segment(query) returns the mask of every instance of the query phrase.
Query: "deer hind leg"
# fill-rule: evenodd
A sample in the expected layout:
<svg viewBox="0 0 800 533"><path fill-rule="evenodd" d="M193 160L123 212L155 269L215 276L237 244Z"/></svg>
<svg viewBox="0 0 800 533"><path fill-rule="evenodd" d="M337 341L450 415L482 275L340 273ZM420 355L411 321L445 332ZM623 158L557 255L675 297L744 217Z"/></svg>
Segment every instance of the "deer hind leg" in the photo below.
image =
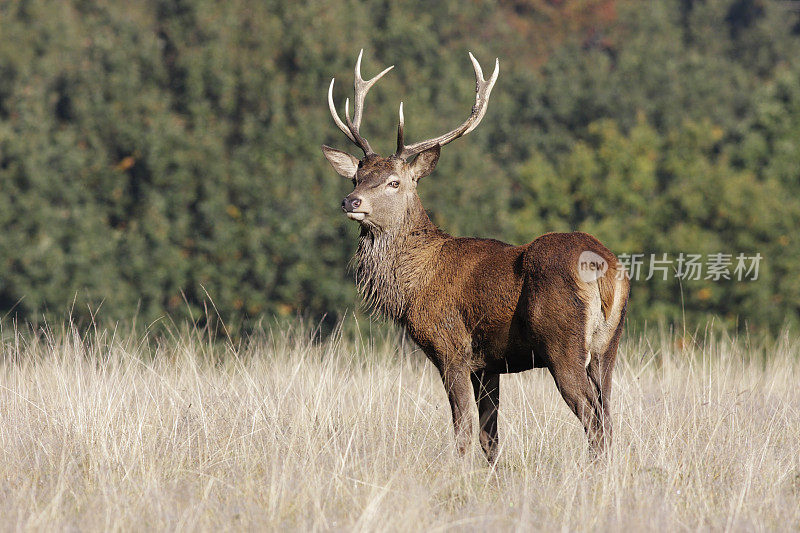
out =
<svg viewBox="0 0 800 533"><path fill-rule="evenodd" d="M599 362L593 353L587 368L586 363L588 355L583 339L576 339L563 345L548 347L549 363L548 367L564 400L581 422L587 435L591 449L598 456L608 444L606 437L605 411L601 392L590 377L593 368L597 367Z"/></svg>
<svg viewBox="0 0 800 533"><path fill-rule="evenodd" d="M490 465L494 465L497 459L498 445L498 427L497 423L499 403L499 374L494 374L478 371L471 374L472 385L479 416L479 439L484 452Z"/></svg>
<svg viewBox="0 0 800 533"><path fill-rule="evenodd" d="M602 414L602 421L604 432L604 440L606 446L610 445L612 438L612 419L610 411L610 401L612 389L612 376L621 335L623 327L624 309L623 314L607 347L595 364L590 364L588 369L590 378L598 391L601 405L603 409Z"/></svg>
<svg viewBox="0 0 800 533"><path fill-rule="evenodd" d="M612 436L612 421L609 407L610 403L611 383L611 369L606 373L604 370L604 362L609 351L607 351L598 357L593 356L591 362L587 366L586 371L594 394L599 404L598 415L601 441L598 452L606 448L611 444Z"/></svg>

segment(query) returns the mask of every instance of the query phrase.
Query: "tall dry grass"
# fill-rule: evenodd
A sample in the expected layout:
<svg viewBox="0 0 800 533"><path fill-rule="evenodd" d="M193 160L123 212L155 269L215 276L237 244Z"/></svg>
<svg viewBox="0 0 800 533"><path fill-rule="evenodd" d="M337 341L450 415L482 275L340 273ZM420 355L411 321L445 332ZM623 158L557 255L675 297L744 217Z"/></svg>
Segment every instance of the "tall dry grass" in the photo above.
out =
<svg viewBox="0 0 800 533"><path fill-rule="evenodd" d="M477 447L466 460L454 456L449 410L437 373L418 351L403 347L388 335L352 337L338 333L324 342L313 342L307 331L285 331L261 336L238 348L211 343L199 332L177 333L156 344L150 338L104 331L83 339L75 331L24 333L4 329L0 367L0 522L4 529L159 530L231 529L398 530L488 529L587 530L788 530L800 528L800 341L787 337L752 344L748 339L707 336L699 343L686 342L668 334L629 337L622 346L614 384L615 442L605 461L590 463L582 430L558 394L548 374L539 370L503 377L500 422L502 450L497 470L487 468Z"/></svg>

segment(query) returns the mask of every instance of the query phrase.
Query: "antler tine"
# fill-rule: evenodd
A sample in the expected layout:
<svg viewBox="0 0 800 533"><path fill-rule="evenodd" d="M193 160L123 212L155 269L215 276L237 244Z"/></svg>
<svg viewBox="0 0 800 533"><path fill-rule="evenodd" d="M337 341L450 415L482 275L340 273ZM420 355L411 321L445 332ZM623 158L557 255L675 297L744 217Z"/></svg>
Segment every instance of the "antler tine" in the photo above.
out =
<svg viewBox="0 0 800 533"><path fill-rule="evenodd" d="M349 99L347 99L345 108L346 112L346 120L347 126L352 135L353 135L355 144L362 148L366 156L374 153L368 141L363 137L361 135L357 127L353 123L350 117L348 109L349 105Z"/></svg>
<svg viewBox="0 0 800 533"><path fill-rule="evenodd" d="M404 120L403 107L403 103L401 100L399 108L399 118L397 136L397 154L401 153L404 146Z"/></svg>
<svg viewBox="0 0 800 533"><path fill-rule="evenodd" d="M468 118L457 128L441 136L405 146L401 140L404 120L401 107L400 122L398 126L398 148L395 156L405 159L432 147L438 144L442 146L474 130L480 123L486 112L490 94L499 74L499 59L496 59L495 68L493 73L489 80L484 79L482 68L470 51L469 56L476 74L476 101Z"/></svg>
<svg viewBox="0 0 800 533"><path fill-rule="evenodd" d="M486 112L489 95L496 81L499 74L499 58L496 58L495 68L492 75L488 81L484 79L482 69L479 63L470 51L469 56L472 62L476 76L476 92L480 97L481 87L482 83L486 87L484 96L485 102L480 108L479 114L473 122L471 126L467 128L463 133L466 134L472 131L478 126ZM478 99L476 96L476 105L478 105Z"/></svg>
<svg viewBox="0 0 800 533"><path fill-rule="evenodd" d="M394 64L388 67L371 79L365 82L361 74L361 62L363 54L363 49L361 49L356 64L354 74L355 80L354 85L355 91L354 112L353 123L356 129L360 129L363 110L363 105L366 94L374 84L388 72L394 68Z"/></svg>
<svg viewBox="0 0 800 533"><path fill-rule="evenodd" d="M328 99L329 109L334 120L334 121L339 128L353 143L357 142L344 123L340 118L337 111L336 112L335 105L333 99L333 90L335 78L333 78L330 84L328 94Z"/></svg>
<svg viewBox="0 0 800 533"><path fill-rule="evenodd" d="M333 100L333 88L335 79L332 79L328 92L328 102L330 111L334 121L341 131L345 133L349 139L363 150L366 156L374 153L367 140L360 135L360 128L363 115L363 107L365 96L373 85L395 66L391 65L371 79L365 82L361 74L361 62L363 54L363 48L359 54L355 67L355 76L354 87L355 91L354 104L354 115L352 120L350 119L349 106L349 97L346 101L345 106L345 112L346 124L340 119Z"/></svg>

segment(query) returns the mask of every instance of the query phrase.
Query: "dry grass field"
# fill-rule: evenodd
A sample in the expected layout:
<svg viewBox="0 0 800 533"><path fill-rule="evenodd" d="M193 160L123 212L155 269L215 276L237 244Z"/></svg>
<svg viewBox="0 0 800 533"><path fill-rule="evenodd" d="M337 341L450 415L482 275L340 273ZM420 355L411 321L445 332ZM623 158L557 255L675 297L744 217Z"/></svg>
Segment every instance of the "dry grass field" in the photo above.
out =
<svg viewBox="0 0 800 533"><path fill-rule="evenodd" d="M616 427L614 446L603 461L591 463L581 427L560 398L548 373L538 370L503 377L500 422L502 450L497 470L487 468L477 444L467 459L455 457L447 403L438 375L422 354L390 334L370 334L362 324L361 334L337 334L320 343L302 328L262 335L241 346L210 342L201 332L176 333L157 342L151 338L105 330L83 339L74 332L20 333L6 325L0 348L0 526L5 530L228 530L283 529L314 530L687 530L766 531L800 529L800 339L788 336L763 341L700 334L696 343L665 333L626 336L617 365L613 403Z"/></svg>

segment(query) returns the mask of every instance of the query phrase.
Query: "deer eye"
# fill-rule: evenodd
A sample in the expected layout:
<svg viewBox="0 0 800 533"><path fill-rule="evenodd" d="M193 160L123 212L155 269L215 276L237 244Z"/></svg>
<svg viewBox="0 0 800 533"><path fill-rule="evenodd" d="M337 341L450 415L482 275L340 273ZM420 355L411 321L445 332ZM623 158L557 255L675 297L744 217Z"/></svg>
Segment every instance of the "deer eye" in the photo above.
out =
<svg viewBox="0 0 800 533"><path fill-rule="evenodd" d="M400 184L399 180L394 180L390 182L389 182L388 186L392 187L393 188L399 188Z"/></svg>

